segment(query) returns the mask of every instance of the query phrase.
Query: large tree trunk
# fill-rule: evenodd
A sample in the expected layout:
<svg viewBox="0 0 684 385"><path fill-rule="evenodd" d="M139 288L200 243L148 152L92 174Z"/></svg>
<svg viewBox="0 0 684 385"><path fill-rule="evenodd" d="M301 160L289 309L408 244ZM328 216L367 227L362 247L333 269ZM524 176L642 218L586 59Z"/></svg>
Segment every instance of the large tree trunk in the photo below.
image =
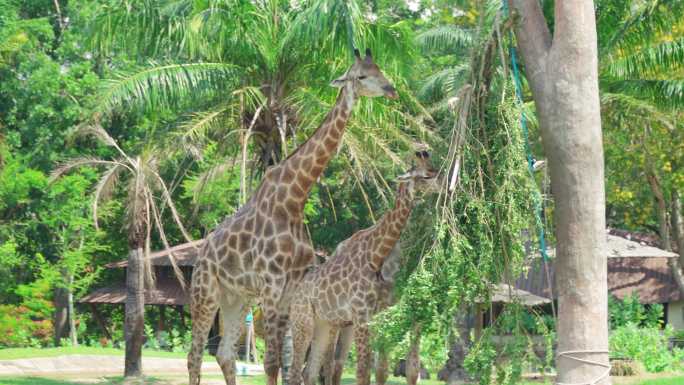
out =
<svg viewBox="0 0 684 385"><path fill-rule="evenodd" d="M536 106L545 153L548 159L555 204L555 219L557 243L558 331L557 382L610 384L608 372L607 270L605 217L604 168L598 85L598 66L595 15L593 0L555 1L554 34L552 38L538 0L508 0L511 7L517 11L518 20L516 33Z"/></svg>
<svg viewBox="0 0 684 385"><path fill-rule="evenodd" d="M142 376L142 349L144 341L144 272L143 257L144 255L142 247L138 247L129 251L128 261L126 275L127 296L125 306L125 322L124 326L125 342L125 377L138 376Z"/></svg>

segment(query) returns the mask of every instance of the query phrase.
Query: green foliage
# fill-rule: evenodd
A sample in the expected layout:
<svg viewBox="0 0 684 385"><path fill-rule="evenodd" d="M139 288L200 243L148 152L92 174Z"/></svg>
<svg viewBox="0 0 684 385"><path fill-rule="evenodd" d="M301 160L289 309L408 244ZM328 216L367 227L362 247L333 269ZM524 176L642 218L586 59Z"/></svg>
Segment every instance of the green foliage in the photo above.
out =
<svg viewBox="0 0 684 385"><path fill-rule="evenodd" d="M609 344L611 357L626 358L637 360L643 363L647 371L654 372L671 371L681 367L684 357L684 353L681 349L675 348L671 351L668 349L669 339L673 333L672 329L668 326L663 330L657 327L640 327L633 323L629 323L612 331L609 337Z"/></svg>
<svg viewBox="0 0 684 385"><path fill-rule="evenodd" d="M609 296L608 306L608 310L610 329L613 330L631 324L647 328L658 328L662 326L664 315L664 307L660 304L653 304L647 307L639 302L639 298L637 292L624 297L623 300L619 300L612 296Z"/></svg>

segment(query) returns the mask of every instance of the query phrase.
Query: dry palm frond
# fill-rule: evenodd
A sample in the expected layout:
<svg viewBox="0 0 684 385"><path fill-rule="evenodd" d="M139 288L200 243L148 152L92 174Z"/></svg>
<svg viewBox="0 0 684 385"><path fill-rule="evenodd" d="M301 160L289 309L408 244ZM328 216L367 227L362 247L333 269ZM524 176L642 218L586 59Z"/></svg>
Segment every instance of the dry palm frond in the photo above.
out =
<svg viewBox="0 0 684 385"><path fill-rule="evenodd" d="M82 157L69 160L61 164L51 172L49 179L50 183L53 183L54 181L73 169L85 166L90 166L95 167L104 165L111 166L121 166L130 169L128 166L118 161L114 161L104 160L96 158L90 157Z"/></svg>
<svg viewBox="0 0 684 385"><path fill-rule="evenodd" d="M117 164L109 168L98 182L95 191L92 207L95 229L99 229L98 216L98 206L101 201L107 201L111 196L118 181L120 171L124 169L123 165Z"/></svg>
<svg viewBox="0 0 684 385"><path fill-rule="evenodd" d="M171 247L166 236L160 216L158 209L154 202L154 198L151 191L147 190L147 198L150 203L151 212L154 223L161 240L168 253L170 262L175 275L180 284L183 290L186 286L185 279L182 272L178 266L176 262L176 257L171 251Z"/></svg>

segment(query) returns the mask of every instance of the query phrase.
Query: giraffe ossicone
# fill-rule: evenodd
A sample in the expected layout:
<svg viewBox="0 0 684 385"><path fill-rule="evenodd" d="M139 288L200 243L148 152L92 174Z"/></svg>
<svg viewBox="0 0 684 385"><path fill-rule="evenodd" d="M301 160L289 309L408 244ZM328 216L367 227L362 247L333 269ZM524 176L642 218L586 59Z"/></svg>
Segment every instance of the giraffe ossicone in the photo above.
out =
<svg viewBox="0 0 684 385"><path fill-rule="evenodd" d="M199 385L203 351L216 313L220 308L223 336L216 355L227 385L236 385L236 347L245 315L252 304L258 302L262 308L266 335L266 348L264 363L269 385L276 385L281 361L281 346L288 322L288 312L293 290L314 260L314 251L303 223L303 208L312 187L338 149L355 101L359 96L397 98L397 92L377 66L368 52L364 58L357 54L353 64L343 77L332 83L341 88L336 103L313 135L281 163L267 170L260 186L248 201L232 216L227 218L205 239L193 272L190 292L192 324L192 345L188 357L189 385Z"/></svg>

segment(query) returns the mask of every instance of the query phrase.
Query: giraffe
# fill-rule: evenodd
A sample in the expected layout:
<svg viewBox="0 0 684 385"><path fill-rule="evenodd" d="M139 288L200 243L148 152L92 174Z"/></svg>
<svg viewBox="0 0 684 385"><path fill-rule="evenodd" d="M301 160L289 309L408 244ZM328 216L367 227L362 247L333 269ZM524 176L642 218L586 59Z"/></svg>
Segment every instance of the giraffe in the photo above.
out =
<svg viewBox="0 0 684 385"><path fill-rule="evenodd" d="M324 377L322 385L341 385L341 378L344 367L353 339L353 328L350 324L349 326L342 327L337 336L333 336L328 348L323 366ZM400 246L400 242L397 243L383 263L380 275L380 282L376 288L378 302L373 314L376 314L395 303L394 292L395 276L400 268L400 259L401 255ZM378 378L388 370L385 366L384 371L380 370L376 371L376 383L384 385L386 378L382 380ZM385 353L385 357L379 357L378 365L388 364L384 358L388 358Z"/></svg>
<svg viewBox="0 0 684 385"><path fill-rule="evenodd" d="M397 92L374 62L369 49L363 59L356 49L354 63L344 75L332 81L331 85L341 89L333 108L313 135L280 164L267 170L260 186L246 203L232 216L227 218L208 235L200 251L192 276L190 293L192 325L192 343L188 357L189 385L199 385L202 357L209 331L216 313L220 308L223 328L223 335L216 357L227 385L235 385L235 369L236 347L245 315L253 301L258 300L263 312L266 337L266 348L264 366L269 385L276 385L281 361L281 347L288 321L288 313L292 290L314 260L314 251L303 223L303 208L313 184L318 178L338 148L355 102L360 96L398 98Z"/></svg>
<svg viewBox="0 0 684 385"><path fill-rule="evenodd" d="M319 373L322 358L326 355L331 356L330 343L342 328L353 326L353 337L356 344L358 357L356 376L356 385L370 385L370 359L368 321L377 310L379 302L378 293L383 290L382 271L383 263L398 242L401 232L408 220L413 204L416 187L427 187L437 174L430 166L427 151L416 152L417 167L401 177L394 207L383 215L376 225L356 233L338 245L332 257L321 265L310 270L299 284L290 308L291 325L293 333L294 350L290 378L290 385L300 385L302 378L302 369L307 348L311 346L304 378L304 385L314 385Z"/></svg>

